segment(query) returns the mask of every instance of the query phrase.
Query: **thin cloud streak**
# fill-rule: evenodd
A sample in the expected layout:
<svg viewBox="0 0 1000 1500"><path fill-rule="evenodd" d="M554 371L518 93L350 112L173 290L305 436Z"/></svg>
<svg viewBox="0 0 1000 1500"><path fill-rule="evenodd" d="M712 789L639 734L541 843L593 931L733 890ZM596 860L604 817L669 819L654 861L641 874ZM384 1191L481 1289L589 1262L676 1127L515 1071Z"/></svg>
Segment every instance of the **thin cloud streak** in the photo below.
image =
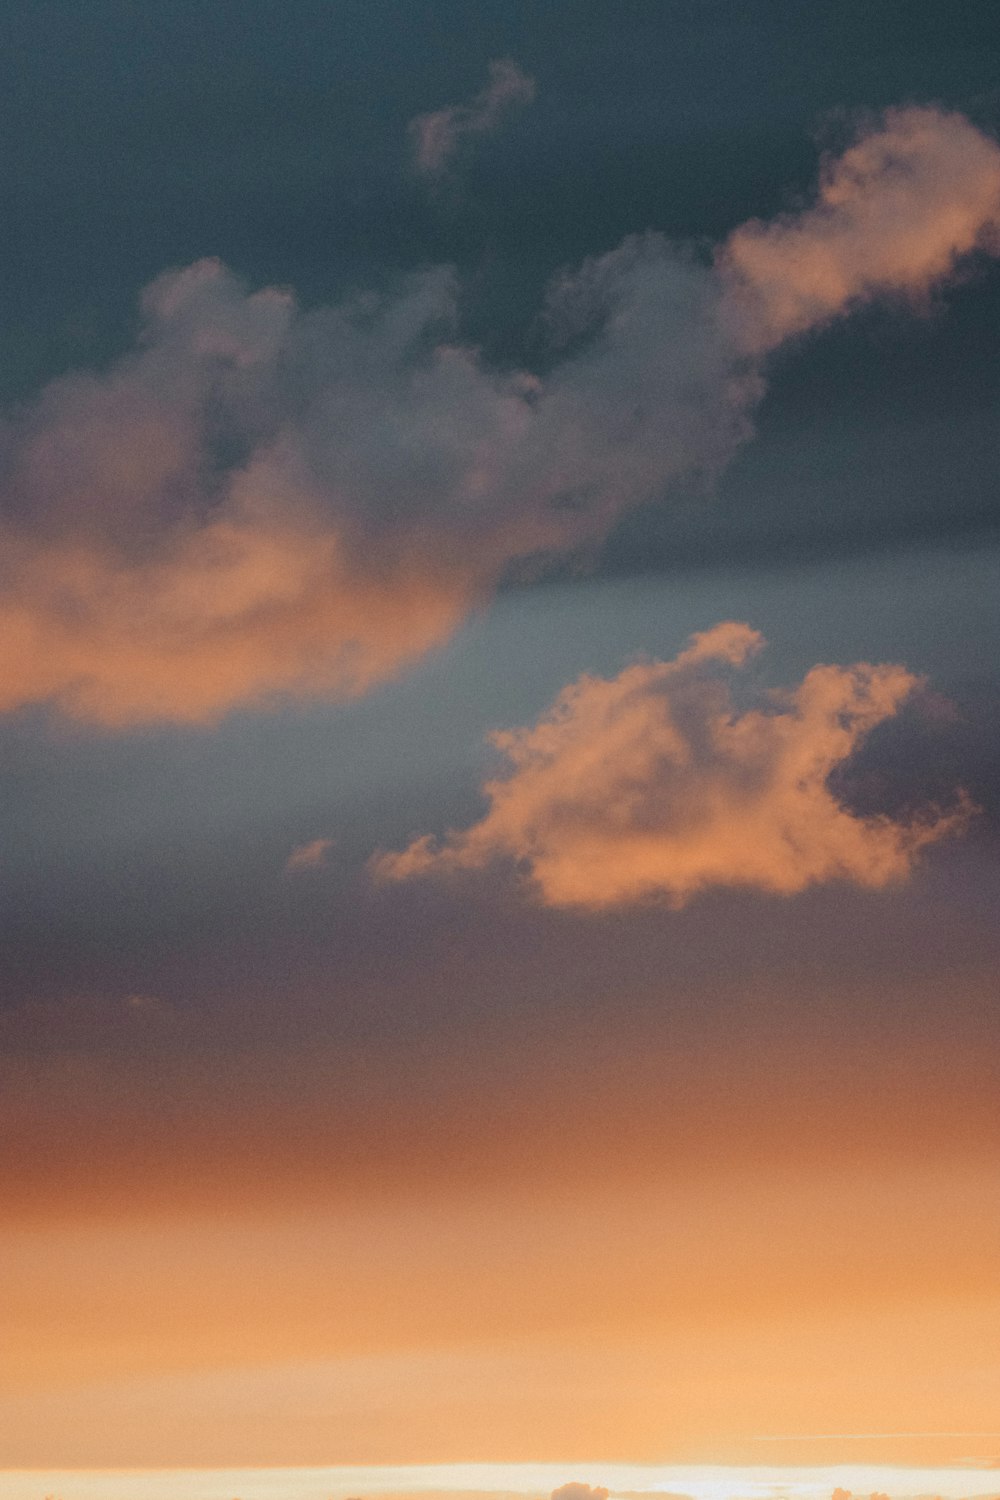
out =
<svg viewBox="0 0 1000 1500"><path fill-rule="evenodd" d="M897 1431L893 1432L848 1433L827 1433L764 1435L755 1436L753 1440L759 1442L825 1441L830 1440L857 1441L895 1439L989 1439L1000 1438L1000 1432L964 1431L940 1431L918 1432Z"/></svg>

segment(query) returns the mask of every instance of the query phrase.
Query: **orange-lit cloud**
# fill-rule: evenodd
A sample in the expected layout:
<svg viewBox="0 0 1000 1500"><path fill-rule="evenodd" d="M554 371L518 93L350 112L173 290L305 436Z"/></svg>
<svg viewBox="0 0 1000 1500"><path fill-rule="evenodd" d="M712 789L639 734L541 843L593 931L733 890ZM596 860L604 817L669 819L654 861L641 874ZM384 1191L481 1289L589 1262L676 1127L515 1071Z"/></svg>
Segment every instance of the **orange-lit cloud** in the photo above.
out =
<svg viewBox="0 0 1000 1500"><path fill-rule="evenodd" d="M419 115L410 122L409 128L416 169L431 178L440 175L450 163L467 137L493 132L514 109L532 103L536 92L535 81L508 58L489 63L489 82L470 102Z"/></svg>
<svg viewBox="0 0 1000 1500"><path fill-rule="evenodd" d="M292 523L231 513L202 525L183 525L152 555L126 558L99 544L68 541L14 550L8 564L17 575L0 605L0 619L9 651L0 688L0 709L52 697L72 713L115 727L155 719L202 721L241 703L266 701L270 695L352 697L447 639L469 608L471 590L460 574L448 578L416 557L411 566L397 565L390 578L347 560L336 533L296 529Z"/></svg>
<svg viewBox="0 0 1000 1500"><path fill-rule="evenodd" d="M921 294L950 273L957 258L979 248L996 249L1000 220L1000 151L962 115L927 107L888 109L881 127L862 133L844 153L823 162L816 202L811 208L764 223L756 220L740 226L723 245L719 259L747 346L756 352L771 348L790 337L817 327L854 305L886 293Z"/></svg>
<svg viewBox="0 0 1000 1500"><path fill-rule="evenodd" d="M326 859L333 842L330 838L317 838L294 848L285 863L285 873L291 875L321 868L326 863Z"/></svg>
<svg viewBox="0 0 1000 1500"><path fill-rule="evenodd" d="M919 682L900 665L817 666L791 691L770 694L761 706L739 711L719 667L740 668L765 643L745 624L727 622L699 635L674 661L634 664L609 681L585 675L562 691L551 708L535 725L492 735L511 770L483 786L490 808L480 822L437 843L427 835L402 852L381 855L373 866L380 877L397 881L436 870L478 869L501 857L523 864L540 899L547 905L604 908L659 896L678 906L708 887L743 885L789 895L815 883L841 878L877 888L908 874L918 849L962 828L970 813L962 798L950 813L932 807L910 818L857 815L841 804L828 785L829 774L852 754L875 726L894 715Z"/></svg>
<svg viewBox="0 0 1000 1500"><path fill-rule="evenodd" d="M0 676L0 712L41 700L112 727L159 719L207 721L233 708L291 696L345 697L366 691L439 644L512 573L536 570L540 558L592 555L625 511L666 497L681 478L718 473L749 434L769 349L879 293L917 291L939 281L957 257L988 241L996 225L1000 149L965 120L933 109L894 111L824 171L818 205L768 226L750 224L732 234L714 267L655 233L632 239L556 280L547 296L555 359L547 374L498 371L458 340L457 288L447 268L415 275L393 294L306 312L276 287L252 294L217 261L165 274L146 291L139 345L103 374L60 378L6 424L0 444L0 627L7 647Z"/></svg>

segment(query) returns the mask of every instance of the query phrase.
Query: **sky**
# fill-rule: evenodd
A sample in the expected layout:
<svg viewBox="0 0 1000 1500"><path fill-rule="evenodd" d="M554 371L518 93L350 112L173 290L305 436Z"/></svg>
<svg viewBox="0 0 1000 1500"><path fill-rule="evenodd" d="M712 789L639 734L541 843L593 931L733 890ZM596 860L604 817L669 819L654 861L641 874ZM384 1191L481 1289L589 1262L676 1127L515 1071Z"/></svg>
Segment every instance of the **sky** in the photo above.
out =
<svg viewBox="0 0 1000 1500"><path fill-rule="evenodd" d="M759 1500L1000 1496L1000 922L1000 361L1000 44L992 5L706 0L251 0L149 7L126 0L9 0L0 17L0 263L0 922L0 1500L376 1500L380 1497Z"/></svg>

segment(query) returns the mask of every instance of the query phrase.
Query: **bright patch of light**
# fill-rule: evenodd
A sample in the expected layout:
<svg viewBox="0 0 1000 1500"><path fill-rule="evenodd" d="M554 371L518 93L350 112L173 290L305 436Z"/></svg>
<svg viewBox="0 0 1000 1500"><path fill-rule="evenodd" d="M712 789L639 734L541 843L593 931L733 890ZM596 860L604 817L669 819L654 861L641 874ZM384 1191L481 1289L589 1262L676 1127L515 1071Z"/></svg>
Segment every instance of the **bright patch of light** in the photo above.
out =
<svg viewBox="0 0 1000 1500"><path fill-rule="evenodd" d="M0 1474L0 1500L340 1500L416 1496L447 1500L448 1496L502 1497L507 1500L545 1500L552 1490L570 1481L606 1487L612 1494L685 1495L692 1500L830 1500L834 1489L846 1489L861 1497L878 1492L899 1500L937 1496L944 1500L968 1500L1000 1495L998 1488L978 1483L968 1467L926 1468L868 1465L757 1467L661 1466L571 1461L555 1464L475 1464L428 1466L136 1471L10 1471Z"/></svg>

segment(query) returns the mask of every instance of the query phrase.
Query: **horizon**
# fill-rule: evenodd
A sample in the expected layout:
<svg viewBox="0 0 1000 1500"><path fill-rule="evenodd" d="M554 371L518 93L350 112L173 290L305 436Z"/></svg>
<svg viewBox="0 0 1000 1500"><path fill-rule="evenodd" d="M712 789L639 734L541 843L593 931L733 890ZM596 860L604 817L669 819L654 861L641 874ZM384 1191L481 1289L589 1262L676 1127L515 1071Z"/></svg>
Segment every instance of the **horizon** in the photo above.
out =
<svg viewBox="0 0 1000 1500"><path fill-rule="evenodd" d="M572 1485L577 1500L591 1500L594 1491L625 1500L646 1495L680 1496L685 1500L826 1500L887 1494L891 1500L922 1500L929 1495L947 1500L991 1500L1000 1490L962 1487L970 1472L966 1468L850 1464L757 1466L621 1464L572 1462L506 1465L468 1464L413 1466L289 1466L263 1469L241 1468L64 1471L54 1470L5 1471L0 1476L1 1500L37 1500L42 1491L56 1500L200 1500L348 1500L358 1490L360 1500L400 1500L409 1496L440 1497L513 1496L544 1500ZM903 1488L917 1475L928 1482L926 1488Z"/></svg>

